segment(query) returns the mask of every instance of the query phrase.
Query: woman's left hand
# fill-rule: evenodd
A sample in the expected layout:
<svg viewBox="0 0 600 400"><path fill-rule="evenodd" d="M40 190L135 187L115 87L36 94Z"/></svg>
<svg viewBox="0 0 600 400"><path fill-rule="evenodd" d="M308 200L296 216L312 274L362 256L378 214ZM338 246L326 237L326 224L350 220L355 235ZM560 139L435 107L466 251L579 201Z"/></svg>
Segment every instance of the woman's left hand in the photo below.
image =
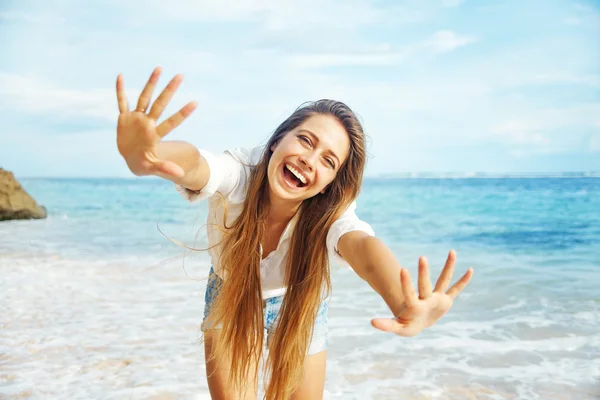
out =
<svg viewBox="0 0 600 400"><path fill-rule="evenodd" d="M372 320L372 325L379 330L396 333L401 336L413 336L433 325L448 312L457 296L468 284L473 274L473 269L469 268L465 274L451 287L447 290L453 275L456 256L455 251L450 251L445 266L439 277L433 290L429 274L429 267L425 257L419 258L419 276L418 281L419 293L417 294L411 280L408 270L402 268L400 272L401 285L404 297L404 306L395 318L377 318Z"/></svg>

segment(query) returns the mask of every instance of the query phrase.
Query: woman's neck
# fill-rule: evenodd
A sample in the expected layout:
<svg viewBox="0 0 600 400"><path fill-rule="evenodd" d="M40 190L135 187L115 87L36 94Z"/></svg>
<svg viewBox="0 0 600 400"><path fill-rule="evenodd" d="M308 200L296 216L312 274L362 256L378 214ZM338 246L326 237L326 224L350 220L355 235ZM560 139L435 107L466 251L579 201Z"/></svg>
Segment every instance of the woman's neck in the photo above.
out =
<svg viewBox="0 0 600 400"><path fill-rule="evenodd" d="M275 198L271 195L268 214L268 224L286 224L293 218L300 206L301 202L293 203L283 200Z"/></svg>

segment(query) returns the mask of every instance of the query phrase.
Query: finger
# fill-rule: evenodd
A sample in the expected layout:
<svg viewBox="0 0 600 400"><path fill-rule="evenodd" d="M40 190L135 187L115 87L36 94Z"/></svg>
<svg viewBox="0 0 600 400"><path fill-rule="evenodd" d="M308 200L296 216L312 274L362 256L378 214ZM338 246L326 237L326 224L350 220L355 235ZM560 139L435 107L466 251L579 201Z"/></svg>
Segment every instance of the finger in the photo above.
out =
<svg viewBox="0 0 600 400"><path fill-rule="evenodd" d="M426 257L419 257L419 264L418 270L419 276L418 275L419 299L424 299L431 296L432 291L428 263Z"/></svg>
<svg viewBox="0 0 600 400"><path fill-rule="evenodd" d="M183 78L182 74L177 74L169 83L166 87L157 98L153 104L149 114L150 117L157 121L160 116L178 88Z"/></svg>
<svg viewBox="0 0 600 400"><path fill-rule="evenodd" d="M407 269L402 268L400 272L401 278L401 285L403 292L404 296L404 300L407 305L415 304L418 300L418 298L413 285L411 281L411 277Z"/></svg>
<svg viewBox="0 0 600 400"><path fill-rule="evenodd" d="M161 123L156 130L158 135L162 138L182 123L197 107L197 103L193 101L189 103L185 106L178 112L173 115L169 118Z"/></svg>
<svg viewBox="0 0 600 400"><path fill-rule="evenodd" d="M117 78L116 85L116 90L119 113L127 112L129 110L127 97L124 88L124 78L122 74L119 74Z"/></svg>
<svg viewBox="0 0 600 400"><path fill-rule="evenodd" d="M454 250L451 250L448 256L444 267L441 274L436 283L434 291L437 292L445 292L449 285L453 276L456 257L456 254Z"/></svg>
<svg viewBox="0 0 600 400"><path fill-rule="evenodd" d="M413 336L417 333L414 328L409 325L404 324L400 322L394 318L376 318L371 320L372 326L377 329L386 332L391 332L401 336Z"/></svg>
<svg viewBox="0 0 600 400"><path fill-rule="evenodd" d="M153 71L140 96L137 103L136 110L141 110L146 111L149 105L152 95L157 83L160 76L161 71L162 71L160 67L156 67Z"/></svg>
<svg viewBox="0 0 600 400"><path fill-rule="evenodd" d="M157 161L152 164L151 170L152 174L157 175L163 177L175 177L180 178L185 175L185 171L178 165L172 162L168 161Z"/></svg>
<svg viewBox="0 0 600 400"><path fill-rule="evenodd" d="M453 299L455 299L462 290L467 286L470 281L472 277L474 272L473 268L469 268L465 274L448 290L447 294Z"/></svg>

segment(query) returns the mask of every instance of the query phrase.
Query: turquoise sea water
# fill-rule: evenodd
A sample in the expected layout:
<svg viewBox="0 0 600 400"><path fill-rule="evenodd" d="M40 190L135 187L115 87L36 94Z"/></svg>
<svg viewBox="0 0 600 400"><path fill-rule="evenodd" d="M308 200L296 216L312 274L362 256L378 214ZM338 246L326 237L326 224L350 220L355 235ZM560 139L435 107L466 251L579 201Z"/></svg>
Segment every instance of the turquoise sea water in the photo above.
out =
<svg viewBox="0 0 600 400"><path fill-rule="evenodd" d="M328 359L327 394L330 398L470 398L579 399L600 397L600 178L586 177L538 178L366 179L358 204L357 214L369 223L415 277L418 256L428 255L433 271L439 271L450 248L458 252L457 274L474 266L475 277L448 315L431 329L409 340L380 333L370 328L369 318L387 315L384 303L348 269L334 274L334 291L330 314L330 347ZM174 358L172 345L184 353L193 347L198 334L192 329L175 341L167 329L201 322L203 283L183 278L176 291L190 291L180 302L167 295L174 309L186 305L180 318L169 318L169 324L155 327L155 336L146 332L146 341L165 336L152 355L168 364L162 374L147 371L148 364L134 362L125 368L107 372L115 384L101 386L79 369L69 370L68 386L57 386L53 367L67 361L57 356L50 360L26 353L23 336L43 347L45 330L32 331L22 322L36 315L33 299L64 324L78 324L77 338L95 324L82 317L95 315L91 308L63 315L55 309L69 306L56 300L82 282L78 274L97 274L114 269L140 271L180 255L182 250L159 233L156 223L166 235L191 245L206 216L206 204L187 204L168 182L149 179L23 179L22 184L28 192L49 210L49 218L41 221L16 221L0 224L0 266L4 333L0 333L0 354L7 354L8 378L0 376L0 393L21 393L29 389L31 398L139 398L166 390L177 398L208 398L200 359ZM159 318L149 303L136 314L123 314L116 308L105 318L128 323L128 332L115 336L100 335L96 338L106 349L126 339ZM167 278L138 274L131 290L160 303L160 298ZM87 285L97 300L112 292L110 301L117 305L119 293L104 275ZM142 390L120 378L132 373L156 377ZM79 354L69 366L88 365L91 359L114 359L101 352ZM207 272L207 256L198 254L191 272L199 277ZM152 270L167 274L181 273L181 258ZM30 280L53 278L47 293ZM55 335L68 337L70 330L61 324ZM84 370L101 376L106 369L89 367ZM19 369L19 360L39 368ZM26 281L29 289L18 289ZM39 393L41 386L50 397Z"/></svg>

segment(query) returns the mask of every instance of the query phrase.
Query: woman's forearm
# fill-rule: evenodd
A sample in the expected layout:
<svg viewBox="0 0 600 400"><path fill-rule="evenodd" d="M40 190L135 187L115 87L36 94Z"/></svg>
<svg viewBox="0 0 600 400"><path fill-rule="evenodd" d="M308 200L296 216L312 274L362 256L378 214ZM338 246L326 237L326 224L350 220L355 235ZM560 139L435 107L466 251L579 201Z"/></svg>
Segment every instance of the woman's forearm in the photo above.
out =
<svg viewBox="0 0 600 400"><path fill-rule="evenodd" d="M403 292L401 287L400 274L401 265L391 251L382 240L372 236L367 236L361 239L361 248L360 255L357 262L363 265L361 277L368 282L371 287L382 297L394 315L399 315L404 304L404 299Z"/></svg>
<svg viewBox="0 0 600 400"><path fill-rule="evenodd" d="M209 180L210 174L209 168L207 162L196 147L188 142L180 141L163 141L158 144L158 156L161 160L173 162L183 169L185 173L182 177L162 176L164 178L181 185L191 190L199 190L203 188Z"/></svg>

